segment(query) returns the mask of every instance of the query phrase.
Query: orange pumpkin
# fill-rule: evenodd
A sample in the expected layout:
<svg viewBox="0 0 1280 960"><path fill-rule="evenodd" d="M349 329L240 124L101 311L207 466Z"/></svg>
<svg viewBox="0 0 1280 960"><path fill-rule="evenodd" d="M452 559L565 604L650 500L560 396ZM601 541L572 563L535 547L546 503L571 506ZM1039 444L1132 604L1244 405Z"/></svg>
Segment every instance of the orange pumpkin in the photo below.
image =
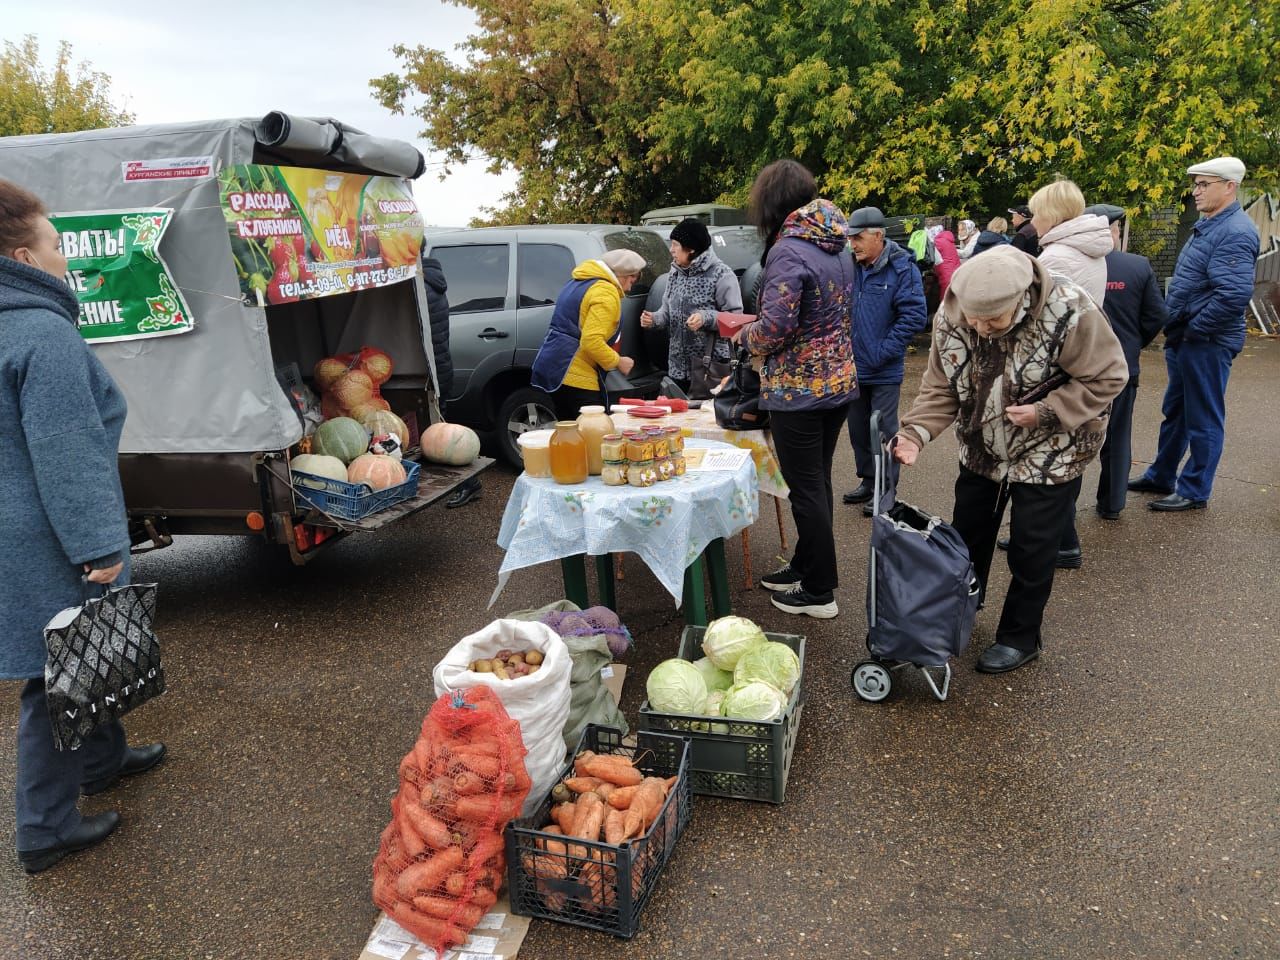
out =
<svg viewBox="0 0 1280 960"><path fill-rule="evenodd" d="M347 372L347 364L335 358L330 357L321 359L315 366L313 373L313 379L319 392L326 392L343 375Z"/></svg>
<svg viewBox="0 0 1280 960"><path fill-rule="evenodd" d="M367 374L359 370L353 370L346 373L335 381L328 392L341 407L349 411L372 399L374 395L374 384Z"/></svg>
<svg viewBox="0 0 1280 960"><path fill-rule="evenodd" d="M348 483L367 485L371 490L380 491L404 482L408 475L400 460L392 457L372 454L363 454L352 461L347 470Z"/></svg>

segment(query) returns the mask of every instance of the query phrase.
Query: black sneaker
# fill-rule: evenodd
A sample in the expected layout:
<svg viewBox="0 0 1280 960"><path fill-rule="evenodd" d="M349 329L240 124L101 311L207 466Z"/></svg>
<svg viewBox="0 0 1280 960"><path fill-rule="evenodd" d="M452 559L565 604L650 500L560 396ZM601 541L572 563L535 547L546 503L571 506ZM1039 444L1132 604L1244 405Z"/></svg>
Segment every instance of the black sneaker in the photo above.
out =
<svg viewBox="0 0 1280 960"><path fill-rule="evenodd" d="M817 594L809 593L798 583L784 592L775 593L770 599L773 605L783 612L794 615L806 615L820 619L830 619L836 617L839 611L832 592Z"/></svg>
<svg viewBox="0 0 1280 960"><path fill-rule="evenodd" d="M785 591L790 589L801 582L801 577L798 573L794 572L789 563L781 568L761 578L759 582L762 587L771 591Z"/></svg>

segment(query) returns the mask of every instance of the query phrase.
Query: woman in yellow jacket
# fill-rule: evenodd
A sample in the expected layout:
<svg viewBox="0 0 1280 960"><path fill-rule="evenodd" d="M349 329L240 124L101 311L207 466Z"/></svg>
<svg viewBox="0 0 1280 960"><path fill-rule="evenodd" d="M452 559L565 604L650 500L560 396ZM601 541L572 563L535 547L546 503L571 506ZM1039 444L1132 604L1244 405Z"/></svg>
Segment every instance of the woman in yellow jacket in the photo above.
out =
<svg viewBox="0 0 1280 960"><path fill-rule="evenodd" d="M616 369L625 376L635 366L632 358L619 356L610 344L617 335L620 323L622 297L628 292L647 263L641 255L631 250L619 249L579 264L558 296L547 334L533 363L532 384L553 396L558 415L564 419L576 418L581 406L605 402L603 379L609 371Z"/></svg>

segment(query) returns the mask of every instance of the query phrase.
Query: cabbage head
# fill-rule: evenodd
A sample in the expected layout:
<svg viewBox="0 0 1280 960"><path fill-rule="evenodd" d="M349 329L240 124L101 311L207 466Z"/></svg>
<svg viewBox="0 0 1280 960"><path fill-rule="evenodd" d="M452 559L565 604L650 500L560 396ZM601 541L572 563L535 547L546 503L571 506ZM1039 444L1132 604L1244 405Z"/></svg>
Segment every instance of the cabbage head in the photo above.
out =
<svg viewBox="0 0 1280 960"><path fill-rule="evenodd" d="M646 691L650 708L659 712L701 716L707 696L706 684L700 672L691 662L681 659L670 659L657 665L649 674L646 683Z"/></svg>
<svg viewBox="0 0 1280 960"><path fill-rule="evenodd" d="M735 683L726 693L722 706L722 715L731 718L756 721L768 721L777 719L783 715L787 706L787 698L781 691L766 682L753 680L743 683Z"/></svg>
<svg viewBox="0 0 1280 960"><path fill-rule="evenodd" d="M723 703L727 691L723 690L717 690L709 693L703 707L703 715L710 716L721 716Z"/></svg>
<svg viewBox="0 0 1280 960"><path fill-rule="evenodd" d="M756 680L767 682L788 696L800 678L800 661L796 653L788 646L780 642L768 641L752 648L742 655L734 669L733 679L736 684Z"/></svg>
<svg viewBox="0 0 1280 960"><path fill-rule="evenodd" d="M765 642L764 632L750 620L739 616L726 616L712 621L706 629L702 646L704 652L713 665L721 670L732 672L742 654L756 645Z"/></svg>
<svg viewBox="0 0 1280 960"><path fill-rule="evenodd" d="M731 672L717 668L708 658L704 657L693 661L693 665L697 668L704 678L709 693L726 690L734 683L735 677Z"/></svg>

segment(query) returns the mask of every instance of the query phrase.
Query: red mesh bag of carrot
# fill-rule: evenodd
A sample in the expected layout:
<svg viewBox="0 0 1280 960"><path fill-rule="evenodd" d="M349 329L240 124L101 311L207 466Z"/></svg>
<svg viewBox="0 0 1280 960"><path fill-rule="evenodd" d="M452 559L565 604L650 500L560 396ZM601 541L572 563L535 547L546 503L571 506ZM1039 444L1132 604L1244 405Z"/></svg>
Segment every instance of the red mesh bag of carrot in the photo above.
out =
<svg viewBox="0 0 1280 960"><path fill-rule="evenodd" d="M524 764L525 751L518 723L510 718L498 697L488 687L478 686L462 692L446 694L435 703L424 720L419 738L399 766L400 787L392 803L392 819L383 834L373 866L373 901L395 921L439 953L462 942L495 902L505 873L503 832L508 822L518 815L531 786Z"/></svg>

